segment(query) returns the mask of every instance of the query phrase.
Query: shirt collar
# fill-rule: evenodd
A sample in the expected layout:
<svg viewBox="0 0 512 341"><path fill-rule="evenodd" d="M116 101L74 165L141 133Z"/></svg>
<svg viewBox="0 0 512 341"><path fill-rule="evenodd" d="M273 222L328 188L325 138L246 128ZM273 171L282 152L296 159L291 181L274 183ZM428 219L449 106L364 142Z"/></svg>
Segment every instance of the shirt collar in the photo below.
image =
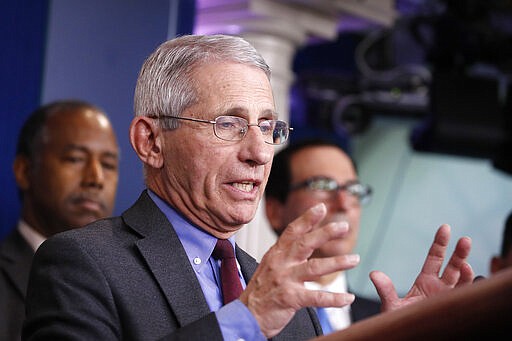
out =
<svg viewBox="0 0 512 341"><path fill-rule="evenodd" d="M38 232L24 221L25 220L21 219L18 222L18 230L23 237L35 252L39 247L46 239L43 235Z"/></svg>
<svg viewBox="0 0 512 341"><path fill-rule="evenodd" d="M164 214L172 225L186 252L188 258L192 266L195 270L200 272L207 262L210 257L217 242L217 238L211 235L200 228L193 224L178 211L162 199L152 191L148 189L149 196L154 201L157 206ZM230 237L229 241L234 246L234 237Z"/></svg>

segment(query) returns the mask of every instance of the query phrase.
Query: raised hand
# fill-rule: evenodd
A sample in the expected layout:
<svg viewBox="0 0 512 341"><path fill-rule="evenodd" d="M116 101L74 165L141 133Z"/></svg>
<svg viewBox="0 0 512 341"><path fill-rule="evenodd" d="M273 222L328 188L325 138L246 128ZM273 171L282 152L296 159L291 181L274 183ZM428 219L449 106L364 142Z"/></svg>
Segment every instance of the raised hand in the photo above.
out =
<svg viewBox="0 0 512 341"><path fill-rule="evenodd" d="M454 251L442 275L440 273L445 257L446 250L450 239L450 227L445 224L438 229L423 266L413 285L405 297L401 299L398 296L391 280L387 275L379 271L374 271L370 273L370 277L376 288L382 302L382 311L394 310L409 304L432 296L440 292L473 282L474 272L466 261L471 248L471 239L467 237L459 239Z"/></svg>
<svg viewBox="0 0 512 341"><path fill-rule="evenodd" d="M275 244L264 256L257 270L248 284L240 299L252 313L258 322L261 330L268 339L280 332L298 310L304 307L315 306L323 307L330 306L340 307L352 303L354 299L353 294L346 294L307 290L304 286L304 282L316 280L323 275L352 268L359 263L359 255L348 255L326 258L309 259L313 251L328 241L343 237L348 231L348 223L330 223L320 227L319 225L326 213L325 204L320 204L313 207L289 225Z"/></svg>

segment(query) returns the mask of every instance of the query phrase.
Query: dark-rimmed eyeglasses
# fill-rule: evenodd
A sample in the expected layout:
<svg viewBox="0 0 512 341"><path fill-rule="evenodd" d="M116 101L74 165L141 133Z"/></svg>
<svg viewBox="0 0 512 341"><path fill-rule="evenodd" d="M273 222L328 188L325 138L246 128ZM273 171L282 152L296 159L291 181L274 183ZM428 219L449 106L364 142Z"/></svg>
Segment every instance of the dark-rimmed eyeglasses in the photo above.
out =
<svg viewBox="0 0 512 341"><path fill-rule="evenodd" d="M336 183L336 180L326 177L319 176L307 179L304 181L290 186L290 191L292 191L304 188L313 191L332 193L336 193L339 191L344 191L356 198L361 205L368 203L371 199L372 189L369 185L362 184L357 181L350 181L343 184Z"/></svg>
<svg viewBox="0 0 512 341"><path fill-rule="evenodd" d="M203 123L208 123L213 125L214 133L217 138L227 141L240 141L246 136L249 126L258 126L265 139L266 144L279 145L284 143L288 139L289 133L293 128L289 127L287 122L280 120L263 120L255 124L250 124L246 119L235 116L219 116L212 120L206 120L188 117L162 116L147 116L154 119L163 119L167 118L172 119L184 120Z"/></svg>

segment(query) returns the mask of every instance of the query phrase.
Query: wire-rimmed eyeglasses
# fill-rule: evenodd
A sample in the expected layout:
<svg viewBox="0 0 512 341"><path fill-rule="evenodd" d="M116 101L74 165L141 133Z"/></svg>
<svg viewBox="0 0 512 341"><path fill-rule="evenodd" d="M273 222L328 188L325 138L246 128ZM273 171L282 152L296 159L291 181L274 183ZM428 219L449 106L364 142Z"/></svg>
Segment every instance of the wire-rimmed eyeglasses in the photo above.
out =
<svg viewBox="0 0 512 341"><path fill-rule="evenodd" d="M147 116L154 119L173 119L184 120L203 123L208 123L213 125L214 133L217 138L227 141L240 141L246 136L249 126L258 126L265 139L266 144L279 145L284 143L288 139L289 133L293 128L289 127L287 122L280 120L263 120L255 124L250 124L245 118L234 116L219 116L212 120L206 120L188 117L162 116Z"/></svg>
<svg viewBox="0 0 512 341"><path fill-rule="evenodd" d="M356 198L362 206L370 201L372 193L372 188L368 185L362 184L358 181L350 181L343 184L339 184L333 179L328 177L318 176L307 179L304 181L290 187L290 191L292 191L304 188L314 191L318 191L330 193L336 193L339 191L344 191Z"/></svg>

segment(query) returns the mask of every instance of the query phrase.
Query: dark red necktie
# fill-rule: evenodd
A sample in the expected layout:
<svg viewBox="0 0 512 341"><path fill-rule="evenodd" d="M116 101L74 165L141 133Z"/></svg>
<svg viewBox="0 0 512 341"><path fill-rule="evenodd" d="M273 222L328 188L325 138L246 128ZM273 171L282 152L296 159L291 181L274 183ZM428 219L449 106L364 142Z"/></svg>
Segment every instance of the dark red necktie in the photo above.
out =
<svg viewBox="0 0 512 341"><path fill-rule="evenodd" d="M224 305L238 298L242 292L242 287L238 273L238 270L234 254L233 247L228 240L219 239L212 254L213 258L221 260L220 277L221 275L223 301Z"/></svg>

